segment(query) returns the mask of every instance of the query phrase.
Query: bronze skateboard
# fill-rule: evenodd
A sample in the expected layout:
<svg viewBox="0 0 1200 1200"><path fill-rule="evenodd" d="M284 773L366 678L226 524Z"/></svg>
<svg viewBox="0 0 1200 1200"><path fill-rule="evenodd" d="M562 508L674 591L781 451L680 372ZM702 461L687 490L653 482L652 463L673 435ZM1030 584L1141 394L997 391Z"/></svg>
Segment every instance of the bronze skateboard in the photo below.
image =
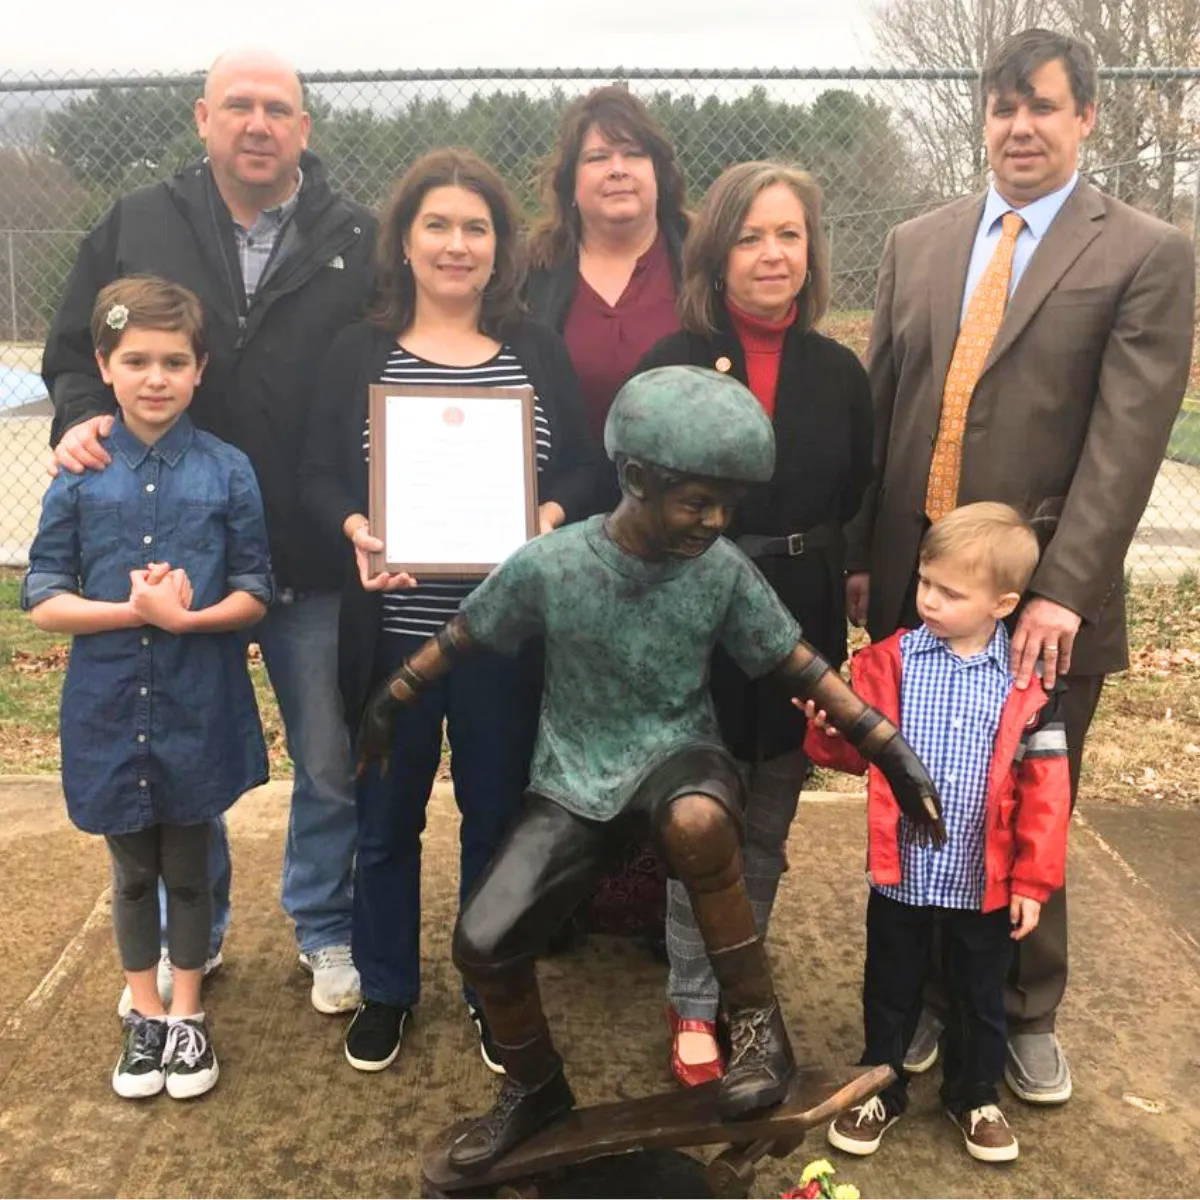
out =
<svg viewBox="0 0 1200 1200"><path fill-rule="evenodd" d="M706 1175L715 1196L745 1197L754 1183L756 1162L767 1156L780 1157L790 1154L803 1140L805 1132L877 1093L895 1078L889 1066L830 1069L800 1068L783 1103L737 1122L722 1118L717 1107L717 1083L624 1101L579 1108L516 1147L489 1170L468 1175L458 1171L447 1162L447 1149L470 1122L459 1122L438 1134L423 1149L422 1164L427 1196L446 1195L504 1184L507 1195L538 1196L534 1176L601 1157L644 1150L671 1149L723 1144L727 1147L708 1164Z"/></svg>

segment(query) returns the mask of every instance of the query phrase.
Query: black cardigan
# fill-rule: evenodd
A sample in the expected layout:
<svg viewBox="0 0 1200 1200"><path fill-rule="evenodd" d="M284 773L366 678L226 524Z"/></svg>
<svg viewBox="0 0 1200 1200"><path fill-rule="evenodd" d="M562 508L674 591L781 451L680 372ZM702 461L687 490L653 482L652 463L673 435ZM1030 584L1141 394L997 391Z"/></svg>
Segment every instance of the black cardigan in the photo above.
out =
<svg viewBox="0 0 1200 1200"><path fill-rule="evenodd" d="M362 321L344 329L332 344L323 364L300 473L306 511L324 538L336 537L345 548L346 579L341 610L339 646L339 672L347 721L354 730L375 678L375 648L380 625L380 595L362 590L343 525L349 514L368 511L368 474L362 447L370 384L379 382L396 342L395 335ZM588 432L578 381L564 343L554 332L526 319L507 338L531 382L551 432L550 456L538 478L538 502L556 501L564 509L568 523L592 512L608 465Z"/></svg>
<svg viewBox="0 0 1200 1200"><path fill-rule="evenodd" d="M816 331L801 332L792 327L785 336L775 403L776 469L771 483L753 488L738 509L728 535L733 539L746 534L783 536L829 523L840 528L856 514L871 475L872 409L867 374L851 350ZM754 684L720 651L713 660L712 689L724 740L738 759L754 762L775 757L801 745L805 720L771 679ZM804 637L836 665L846 658L845 551L840 537L832 547L793 557L771 556L754 561L801 624ZM723 328L711 338L680 331L661 340L639 364L639 370L681 363L712 368L722 356L732 361L731 376L746 383L746 363L743 349L727 318Z"/></svg>

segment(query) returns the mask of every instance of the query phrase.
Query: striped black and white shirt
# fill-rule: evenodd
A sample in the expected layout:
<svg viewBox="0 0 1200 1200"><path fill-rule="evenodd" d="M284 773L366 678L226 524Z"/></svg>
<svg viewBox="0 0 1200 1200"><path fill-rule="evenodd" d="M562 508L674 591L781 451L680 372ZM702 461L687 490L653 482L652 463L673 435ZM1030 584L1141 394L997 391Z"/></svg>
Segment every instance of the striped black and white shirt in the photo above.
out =
<svg viewBox="0 0 1200 1200"><path fill-rule="evenodd" d="M400 347L393 348L381 378L382 383L413 385L439 385L459 387L516 387L529 385L531 381L510 345L504 343L493 358L480 365L468 367L442 366L417 357ZM386 594L383 599L383 628L386 633L431 636L456 614L461 603L478 584L477 580L441 579L422 583L414 589ZM536 394L534 412L536 463L539 474L544 468L551 454L551 428ZM368 419L363 438L364 456L370 461L370 428Z"/></svg>

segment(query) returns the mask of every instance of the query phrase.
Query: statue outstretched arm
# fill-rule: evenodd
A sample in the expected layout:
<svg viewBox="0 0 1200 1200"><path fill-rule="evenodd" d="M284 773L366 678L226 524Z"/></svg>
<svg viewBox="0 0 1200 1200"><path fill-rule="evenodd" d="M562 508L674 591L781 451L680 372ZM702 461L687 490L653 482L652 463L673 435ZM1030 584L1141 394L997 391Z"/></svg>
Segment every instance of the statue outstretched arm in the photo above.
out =
<svg viewBox="0 0 1200 1200"><path fill-rule="evenodd" d="M812 700L819 711L824 711L827 721L855 747L864 759L878 767L887 779L903 813L913 824L919 839L939 846L945 843L946 833L936 789L924 766L896 727L875 708L865 703L842 679L811 645L801 640L774 673L792 694L802 700Z"/></svg>
<svg viewBox="0 0 1200 1200"><path fill-rule="evenodd" d="M381 775L387 774L394 735L394 722L400 709L413 703L425 688L449 672L457 659L472 649L475 644L463 616L458 614L409 656L393 674L377 686L368 701L359 726L356 748L356 775L361 776L369 762L379 762Z"/></svg>

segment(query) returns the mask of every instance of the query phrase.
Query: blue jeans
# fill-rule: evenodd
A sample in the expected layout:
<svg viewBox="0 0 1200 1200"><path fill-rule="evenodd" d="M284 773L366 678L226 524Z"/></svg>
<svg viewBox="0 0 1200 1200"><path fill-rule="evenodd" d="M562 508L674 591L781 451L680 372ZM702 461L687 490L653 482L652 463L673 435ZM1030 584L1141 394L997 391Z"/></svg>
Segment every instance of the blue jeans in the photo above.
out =
<svg viewBox="0 0 1200 1200"><path fill-rule="evenodd" d="M500 843L523 801L534 725L518 662L479 648L424 692L414 707L399 712L388 776L381 778L377 766L371 766L357 785L358 843L354 887L353 953L365 998L403 1008L416 1004L420 989L420 884L421 840L428 801L441 755L443 720L447 726L455 798L461 814L460 908ZM383 634L379 649L381 669L390 675L425 639L410 635ZM447 949L452 930L444 929Z"/></svg>
<svg viewBox="0 0 1200 1200"><path fill-rule="evenodd" d="M282 879L282 905L294 923L300 950L307 953L350 941L353 871L356 835L352 754L337 677L339 594L326 592L292 599L286 594L247 635L259 644L281 714L294 767L294 779ZM224 820L214 821L210 849L210 877L213 893L213 924L210 953L219 949L230 920L231 859Z"/></svg>

